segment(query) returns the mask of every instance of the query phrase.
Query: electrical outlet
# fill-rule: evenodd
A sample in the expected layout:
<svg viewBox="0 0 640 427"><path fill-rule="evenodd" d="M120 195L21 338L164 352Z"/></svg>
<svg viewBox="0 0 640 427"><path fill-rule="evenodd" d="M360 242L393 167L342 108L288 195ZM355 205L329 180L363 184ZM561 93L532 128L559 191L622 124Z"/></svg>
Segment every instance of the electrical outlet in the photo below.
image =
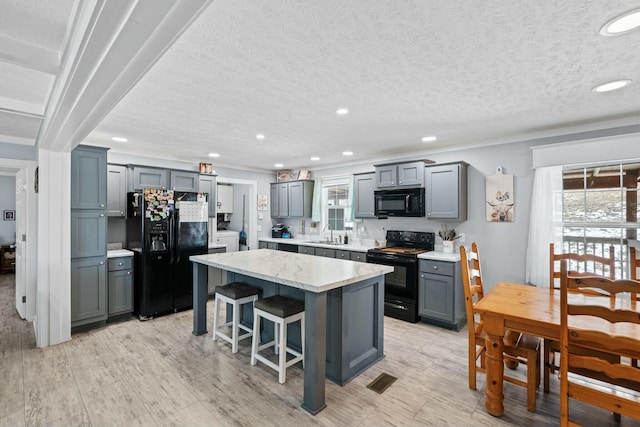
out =
<svg viewBox="0 0 640 427"><path fill-rule="evenodd" d="M459 243L465 243L465 235L464 233L460 233L458 239Z"/></svg>

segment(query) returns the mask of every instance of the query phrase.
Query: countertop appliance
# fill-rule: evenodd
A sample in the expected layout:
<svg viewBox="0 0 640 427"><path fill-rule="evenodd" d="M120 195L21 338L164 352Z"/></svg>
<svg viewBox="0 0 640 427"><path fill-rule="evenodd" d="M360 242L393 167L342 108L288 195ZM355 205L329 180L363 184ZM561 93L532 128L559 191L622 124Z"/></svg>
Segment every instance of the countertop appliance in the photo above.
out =
<svg viewBox="0 0 640 427"><path fill-rule="evenodd" d="M145 189L127 194L127 205L128 213L126 226L127 236L127 248L135 252L134 294L134 311L142 321L158 315L190 308L193 304L192 289L192 266L188 256L208 253L207 237L208 213L207 194L156 189Z"/></svg>
<svg viewBox="0 0 640 427"><path fill-rule="evenodd" d="M385 315L415 323L419 321L418 310L418 295L419 281L418 254L434 250L435 232L389 231L386 234L387 245L383 248L376 248L368 250L366 258L367 263L373 263L394 266L394 272L385 275Z"/></svg>
<svg viewBox="0 0 640 427"><path fill-rule="evenodd" d="M275 224L272 228L272 238L284 238L283 234L289 234L287 238L290 238L290 234L288 233L288 229L285 225L281 224Z"/></svg>
<svg viewBox="0 0 640 427"><path fill-rule="evenodd" d="M425 217L425 188L409 188L407 189L385 190L375 191L375 215L379 217L397 216L406 217Z"/></svg>

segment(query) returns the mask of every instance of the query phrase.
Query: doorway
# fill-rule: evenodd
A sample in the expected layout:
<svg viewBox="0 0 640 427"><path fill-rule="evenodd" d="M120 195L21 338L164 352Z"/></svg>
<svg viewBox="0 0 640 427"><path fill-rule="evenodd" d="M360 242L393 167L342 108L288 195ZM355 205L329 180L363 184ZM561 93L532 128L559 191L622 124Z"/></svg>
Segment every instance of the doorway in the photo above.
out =
<svg viewBox="0 0 640 427"><path fill-rule="evenodd" d="M225 184L232 184L234 189L234 213L231 219L230 228L235 229L242 230L243 195L245 204L244 210L245 210L244 228L247 235L247 246L240 245L240 250L244 250L257 249L258 245L257 228L256 230L257 218L257 182L255 181L230 178L218 177L216 183Z"/></svg>

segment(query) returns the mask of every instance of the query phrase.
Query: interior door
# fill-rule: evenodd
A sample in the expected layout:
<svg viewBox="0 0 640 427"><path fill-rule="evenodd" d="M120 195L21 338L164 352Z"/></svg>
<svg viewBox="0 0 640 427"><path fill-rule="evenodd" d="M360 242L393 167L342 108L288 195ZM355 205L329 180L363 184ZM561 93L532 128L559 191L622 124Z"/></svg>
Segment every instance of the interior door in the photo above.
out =
<svg viewBox="0 0 640 427"><path fill-rule="evenodd" d="M15 225L16 229L15 234L16 252L15 278L16 290L15 294L16 298L16 308L19 314L22 319L26 318L26 268L27 264L24 260L26 242L22 238L26 233L26 213L25 209L26 201L27 177L27 172L26 168L22 168L16 175L16 204Z"/></svg>

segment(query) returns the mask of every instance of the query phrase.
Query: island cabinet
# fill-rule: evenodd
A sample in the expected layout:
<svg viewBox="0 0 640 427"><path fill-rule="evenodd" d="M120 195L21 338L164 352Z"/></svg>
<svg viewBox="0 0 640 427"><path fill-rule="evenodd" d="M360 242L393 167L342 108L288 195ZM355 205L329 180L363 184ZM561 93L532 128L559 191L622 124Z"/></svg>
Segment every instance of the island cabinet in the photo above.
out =
<svg viewBox="0 0 640 427"><path fill-rule="evenodd" d="M126 211L126 166L108 164L107 169L107 213L109 217L125 217Z"/></svg>
<svg viewBox="0 0 640 427"><path fill-rule="evenodd" d="M375 165L375 187L378 189L388 189L412 187L424 187L424 169L426 161L421 160L417 161L379 165Z"/></svg>
<svg viewBox="0 0 640 427"><path fill-rule="evenodd" d="M109 317L133 312L134 302L133 273L133 256L125 256L123 257L110 258L108 262L108 313Z"/></svg>
<svg viewBox="0 0 640 427"><path fill-rule="evenodd" d="M458 330L466 324L466 315L464 301L464 291L462 286L460 261L454 262L420 259L419 264L420 273L419 280L419 314L424 321L451 329Z"/></svg>
<svg viewBox="0 0 640 427"><path fill-rule="evenodd" d="M311 217L313 191L314 187L314 182L309 180L301 180L299 181L293 181L277 183L272 183L270 191L271 195L271 216L275 218Z"/></svg>
<svg viewBox="0 0 640 427"><path fill-rule="evenodd" d="M217 186L216 181L216 176L208 175L199 175L199 191L207 194L208 210L208 217L216 217Z"/></svg>
<svg viewBox="0 0 640 427"><path fill-rule="evenodd" d="M107 249L106 245L107 225L107 149L80 145L71 152L71 210L70 214L71 296L71 328L87 324L106 321L107 317Z"/></svg>
<svg viewBox="0 0 640 427"><path fill-rule="evenodd" d="M428 166L425 168L426 178L426 215L428 219L433 219L456 220L463 221L467 219L467 173L468 165L464 162Z"/></svg>
<svg viewBox="0 0 640 427"><path fill-rule="evenodd" d="M370 173L356 174L354 176L354 187L355 191L354 195L355 211L355 218L375 218L375 197L374 193L376 185L375 181L376 177L375 172L368 172Z"/></svg>

